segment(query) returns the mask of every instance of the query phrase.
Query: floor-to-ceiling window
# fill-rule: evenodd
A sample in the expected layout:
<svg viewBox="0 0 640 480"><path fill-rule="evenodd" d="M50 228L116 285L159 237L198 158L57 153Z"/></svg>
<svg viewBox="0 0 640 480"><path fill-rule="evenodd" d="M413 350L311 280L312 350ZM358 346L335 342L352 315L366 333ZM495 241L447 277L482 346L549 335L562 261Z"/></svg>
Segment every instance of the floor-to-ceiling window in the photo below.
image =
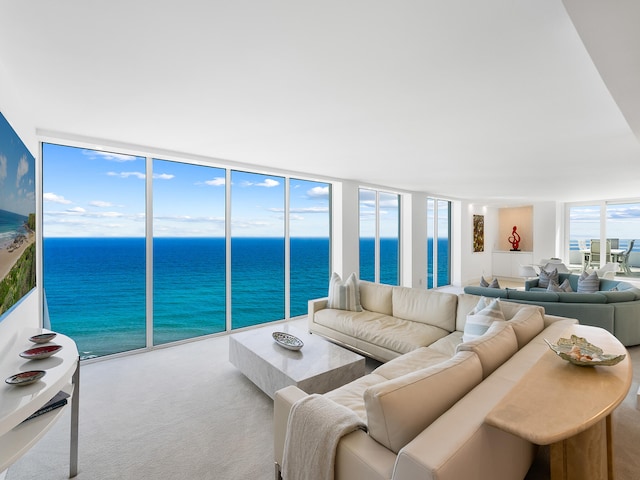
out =
<svg viewBox="0 0 640 480"><path fill-rule="evenodd" d="M595 202L585 205L579 204L567 206L569 220L568 225L569 252L570 264L582 266L584 260L589 258L585 253L590 251L592 240L602 241L603 236L613 251L626 250L632 240L640 239L640 202ZM629 257L629 265L640 266L640 246L635 243ZM615 257L606 254L606 244L605 244L603 261L612 261ZM601 267L598 261L594 266Z"/></svg>
<svg viewBox="0 0 640 480"><path fill-rule="evenodd" d="M330 217L329 213L330 185L325 183L295 179L290 179L289 185L290 285L290 317L305 315L308 310L308 300L325 296L327 292L328 281L330 274Z"/></svg>
<svg viewBox="0 0 640 480"><path fill-rule="evenodd" d="M153 177L153 344L156 345L223 331L226 329L226 296L225 169L154 159L152 167Z"/></svg>
<svg viewBox="0 0 640 480"><path fill-rule="evenodd" d="M612 243L612 250L615 248L618 252L622 251L626 253L629 247L632 247L627 260L630 271L620 272L622 273L634 273L631 268L640 266L640 202L635 202L613 203L606 204L606 236ZM620 260L621 256L613 256L612 261Z"/></svg>
<svg viewBox="0 0 640 480"><path fill-rule="evenodd" d="M61 145L43 144L43 174L44 289L52 328L75 338L83 359L159 345L305 314L308 300L326 295L330 266L330 183L254 173L179 161L127 155Z"/></svg>
<svg viewBox="0 0 640 480"><path fill-rule="evenodd" d="M394 285L398 285L400 278L399 260L400 236L400 195L362 188L359 191L359 243L360 279Z"/></svg>
<svg viewBox="0 0 640 480"><path fill-rule="evenodd" d="M44 143L42 147L43 163L43 250L44 292L52 328L73 338L83 359L146 347L145 280L145 158Z"/></svg>
<svg viewBox="0 0 640 480"><path fill-rule="evenodd" d="M239 328L284 318L285 310L285 218L285 191L284 178L233 170L231 174L231 308L232 328Z"/></svg>
<svg viewBox="0 0 640 480"><path fill-rule="evenodd" d="M432 288L451 284L450 268L451 266L451 244L450 240L451 234L451 202L445 200L433 198L427 198L427 288Z"/></svg>

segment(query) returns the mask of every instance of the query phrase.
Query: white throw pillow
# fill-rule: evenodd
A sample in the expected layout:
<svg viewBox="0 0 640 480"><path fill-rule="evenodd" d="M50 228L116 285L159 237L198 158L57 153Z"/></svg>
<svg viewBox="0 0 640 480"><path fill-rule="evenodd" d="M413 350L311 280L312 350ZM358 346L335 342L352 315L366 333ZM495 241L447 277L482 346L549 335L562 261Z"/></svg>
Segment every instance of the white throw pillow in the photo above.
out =
<svg viewBox="0 0 640 480"><path fill-rule="evenodd" d="M597 274L595 271L590 274L586 272L582 273L578 280L578 284L577 293L596 293L599 289L599 279Z"/></svg>
<svg viewBox="0 0 640 480"><path fill-rule="evenodd" d="M465 342L472 340L484 334L494 321L505 321L505 317L502 311L499 298L492 299L487 306L487 300L482 296L476 307L467 316L462 341Z"/></svg>
<svg viewBox="0 0 640 480"><path fill-rule="evenodd" d="M360 299L358 281L354 272L343 282L338 274L334 272L330 279L328 295L328 308L361 312L362 310Z"/></svg>

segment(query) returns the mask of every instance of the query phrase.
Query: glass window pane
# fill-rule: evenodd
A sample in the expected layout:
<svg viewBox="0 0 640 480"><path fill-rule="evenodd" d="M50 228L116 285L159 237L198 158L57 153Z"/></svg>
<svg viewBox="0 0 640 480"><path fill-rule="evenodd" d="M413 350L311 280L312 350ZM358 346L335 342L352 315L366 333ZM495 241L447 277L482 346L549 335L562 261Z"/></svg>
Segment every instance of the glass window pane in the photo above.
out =
<svg viewBox="0 0 640 480"><path fill-rule="evenodd" d="M442 200L438 200L438 246L437 250L438 260L438 267L437 286L444 286L451 284L450 277L450 206L451 202Z"/></svg>
<svg viewBox="0 0 640 480"><path fill-rule="evenodd" d="M308 314L308 300L326 296L328 281L330 274L330 214L329 209L330 187L327 183L290 179L290 205L289 210L290 232L290 317Z"/></svg>
<svg viewBox="0 0 640 480"><path fill-rule="evenodd" d="M627 262L629 267L640 267L640 203L607 204L607 221L606 226L607 238L612 239L612 250L615 249L625 251L629 246L631 241L635 240ZM621 258L616 256L613 260L620 262Z"/></svg>
<svg viewBox="0 0 640 480"><path fill-rule="evenodd" d="M379 192L379 214L380 236L380 283L395 285L399 285L399 231L400 227L399 218L399 195Z"/></svg>
<svg viewBox="0 0 640 480"><path fill-rule="evenodd" d="M77 343L82 359L146 347L145 297L145 158L44 143L43 148L43 246L44 288L52 329L69 336Z"/></svg>
<svg viewBox="0 0 640 480"><path fill-rule="evenodd" d="M154 344L161 344L223 331L226 327L225 300L226 291L225 190L225 169L153 159L153 290L154 294L153 313Z"/></svg>
<svg viewBox="0 0 640 480"><path fill-rule="evenodd" d="M231 274L232 328L239 328L284 318L284 257L285 251L284 222L284 178L237 171L231 171Z"/></svg>
<svg viewBox="0 0 640 480"><path fill-rule="evenodd" d="M585 252L589 252L591 240L600 238L600 205L587 205L585 206L570 206L569 212L570 265L583 267L585 264Z"/></svg>
<svg viewBox="0 0 640 480"><path fill-rule="evenodd" d="M376 192L368 189L359 189L359 238L359 278L365 280L374 282L376 280L375 275L375 252L376 230Z"/></svg>
<svg viewBox="0 0 640 480"><path fill-rule="evenodd" d="M429 197L427 200L427 288L429 289L434 288L434 278L435 248L434 239L436 234L435 229L435 200Z"/></svg>

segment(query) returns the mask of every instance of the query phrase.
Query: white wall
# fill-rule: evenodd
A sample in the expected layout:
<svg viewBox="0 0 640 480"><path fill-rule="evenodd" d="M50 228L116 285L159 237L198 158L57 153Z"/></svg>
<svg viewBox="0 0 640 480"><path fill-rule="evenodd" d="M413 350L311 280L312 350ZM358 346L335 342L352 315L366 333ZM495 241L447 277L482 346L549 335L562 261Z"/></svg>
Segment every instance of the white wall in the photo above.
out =
<svg viewBox="0 0 640 480"><path fill-rule="evenodd" d="M21 106L26 102L21 102L21 99L13 85L1 61L0 64L0 111L30 151L37 159L38 143L35 126L30 119L28 112Z"/></svg>
<svg viewBox="0 0 640 480"><path fill-rule="evenodd" d="M457 227L459 231L460 245L458 252L460 260L459 265L460 274L454 285L462 286L479 281L481 276L492 277L492 253L496 240L497 224L498 218L497 209L481 204L462 201L460 205L459 223L456 218ZM485 247L483 252L473 252L473 215L484 215L484 243ZM454 252L454 259L457 254Z"/></svg>

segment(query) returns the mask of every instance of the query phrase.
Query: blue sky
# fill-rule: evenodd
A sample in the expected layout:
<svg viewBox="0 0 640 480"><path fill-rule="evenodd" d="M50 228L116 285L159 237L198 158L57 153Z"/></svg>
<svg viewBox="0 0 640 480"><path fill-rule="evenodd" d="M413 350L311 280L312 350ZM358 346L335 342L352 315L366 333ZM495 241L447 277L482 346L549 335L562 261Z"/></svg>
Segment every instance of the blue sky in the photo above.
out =
<svg viewBox="0 0 640 480"><path fill-rule="evenodd" d="M607 218L606 222L607 238L632 239L640 239L640 203L607 204ZM600 205L593 205L589 206L577 206L571 207L570 214L570 237L573 239L584 239L599 238L600 234Z"/></svg>
<svg viewBox="0 0 640 480"><path fill-rule="evenodd" d="M43 146L43 164L44 236L111 236L118 237L145 236L145 158L49 144ZM153 164L154 236L224 236L225 190L225 169L208 167L163 160L154 160ZM237 236L276 236L284 234L284 204L285 178L245 172L232 171L232 235ZM328 236L329 228L328 202L329 184L290 179L291 236Z"/></svg>
<svg viewBox="0 0 640 480"><path fill-rule="evenodd" d="M35 162L34 158L16 134L4 117L0 112L0 209L26 216L31 213L35 213Z"/></svg>

